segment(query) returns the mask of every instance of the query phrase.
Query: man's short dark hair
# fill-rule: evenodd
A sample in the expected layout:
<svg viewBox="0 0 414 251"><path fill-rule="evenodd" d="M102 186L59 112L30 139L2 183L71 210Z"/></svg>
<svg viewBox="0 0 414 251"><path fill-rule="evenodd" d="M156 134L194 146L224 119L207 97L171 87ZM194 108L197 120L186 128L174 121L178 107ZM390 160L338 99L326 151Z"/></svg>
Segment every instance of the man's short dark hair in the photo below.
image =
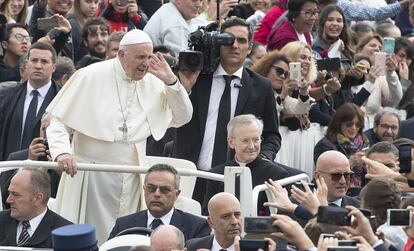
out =
<svg viewBox="0 0 414 251"><path fill-rule="evenodd" d="M175 177L175 185L177 189L179 189L180 177L177 171L173 166L166 164L155 164L148 169L145 175L144 182L145 183L146 183L148 175L152 172L156 171L161 172L168 172L172 173Z"/></svg>
<svg viewBox="0 0 414 251"><path fill-rule="evenodd" d="M373 153L388 153L392 152L397 158L399 156L399 152L398 148L394 146L391 142L383 141L382 141L375 144L370 147L366 154L368 158Z"/></svg>
<svg viewBox="0 0 414 251"><path fill-rule="evenodd" d="M398 147L397 148L401 146L402 145L410 145L413 149L414 147L414 141L410 139L406 138L398 138L400 139L396 139L392 142L394 146Z"/></svg>
<svg viewBox="0 0 414 251"><path fill-rule="evenodd" d="M158 45L153 47L153 53L160 52L160 53L169 54L173 57L176 57L176 53L167 46L163 45Z"/></svg>
<svg viewBox="0 0 414 251"><path fill-rule="evenodd" d="M288 20L292 22L294 18L295 18L301 14L300 12L304 4L308 2L319 4L318 0L289 0L288 5L288 11L287 16Z"/></svg>
<svg viewBox="0 0 414 251"><path fill-rule="evenodd" d="M123 32L117 31L116 32L112 32L108 38L108 40L106 45L106 49L109 50L109 46L111 42L118 42L118 43L122 40L123 36L127 33Z"/></svg>
<svg viewBox="0 0 414 251"><path fill-rule="evenodd" d="M102 29L109 31L107 32L110 33L110 27L107 21L102 17L90 17L92 18L88 18L82 30L82 37L84 41L88 41L87 40L91 26L97 25L101 26L101 30Z"/></svg>
<svg viewBox="0 0 414 251"><path fill-rule="evenodd" d="M232 17L225 20L221 27L221 32L224 32L225 30L226 29L235 26L243 26L247 28L248 32L248 38L249 44L252 40L253 32L251 27L250 24L245 21L245 20L238 17Z"/></svg>
<svg viewBox="0 0 414 251"><path fill-rule="evenodd" d="M413 45L409 39L405 37L398 37L400 38L395 38L395 48L394 52L396 53L403 49L406 51L406 57L411 60L414 59L414 49Z"/></svg>
<svg viewBox="0 0 414 251"><path fill-rule="evenodd" d="M28 58L30 58L30 54L31 50L35 49L42 50L46 50L51 52L52 54L52 62L55 63L56 63L57 58L57 54L53 46L47 43L41 42L40 42L33 43L28 52Z"/></svg>
<svg viewBox="0 0 414 251"><path fill-rule="evenodd" d="M27 30L26 26L23 25L19 23L10 23L6 25L6 30L5 37L4 41L8 41L10 38L11 34L13 30L13 29L18 28L19 28L23 29L27 31Z"/></svg>
<svg viewBox="0 0 414 251"><path fill-rule="evenodd" d="M57 81L58 79L59 81L62 77L62 76L66 74L68 78L76 71L76 69L73 62L70 58L66 57L58 57L57 60L56 64L56 68L52 75L52 78Z"/></svg>

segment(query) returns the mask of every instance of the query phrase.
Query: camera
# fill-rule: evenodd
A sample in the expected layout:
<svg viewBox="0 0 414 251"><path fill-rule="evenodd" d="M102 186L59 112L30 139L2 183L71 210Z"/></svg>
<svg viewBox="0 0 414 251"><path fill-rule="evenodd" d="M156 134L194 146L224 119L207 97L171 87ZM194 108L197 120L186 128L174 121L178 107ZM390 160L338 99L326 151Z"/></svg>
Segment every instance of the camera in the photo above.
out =
<svg viewBox="0 0 414 251"><path fill-rule="evenodd" d="M317 67L318 71L327 70L328 72L331 71L338 71L340 68L340 58L324 58L322 59L318 59L317 62Z"/></svg>
<svg viewBox="0 0 414 251"><path fill-rule="evenodd" d="M400 168L399 172L402 173L410 173L411 171L411 160L412 162L411 153L411 145L405 144L404 145L400 145L398 148L399 152L399 156Z"/></svg>
<svg viewBox="0 0 414 251"><path fill-rule="evenodd" d="M49 150L49 147L47 138L44 138L42 144L43 142L43 146L44 144L46 148L46 151ZM37 159L40 161L48 161L47 155L43 156L42 156Z"/></svg>
<svg viewBox="0 0 414 251"><path fill-rule="evenodd" d="M267 233L280 232L280 229L275 226L272 226L273 222L272 218L267 216L268 217L245 217L244 220L244 231L247 233Z"/></svg>
<svg viewBox="0 0 414 251"><path fill-rule="evenodd" d="M217 22L213 22L206 26L199 27L197 31L190 33L188 39L190 51L179 52L179 63L178 70L201 70L202 73L210 73L214 72L219 62L219 46L224 45L233 45L235 38L233 34L226 32L221 33L219 30L219 26Z"/></svg>
<svg viewBox="0 0 414 251"><path fill-rule="evenodd" d="M350 226L351 224L351 218L352 217L348 216L349 210L345 208L329 206L320 206L318 209L317 218L317 222L322 223L330 224L340 226Z"/></svg>

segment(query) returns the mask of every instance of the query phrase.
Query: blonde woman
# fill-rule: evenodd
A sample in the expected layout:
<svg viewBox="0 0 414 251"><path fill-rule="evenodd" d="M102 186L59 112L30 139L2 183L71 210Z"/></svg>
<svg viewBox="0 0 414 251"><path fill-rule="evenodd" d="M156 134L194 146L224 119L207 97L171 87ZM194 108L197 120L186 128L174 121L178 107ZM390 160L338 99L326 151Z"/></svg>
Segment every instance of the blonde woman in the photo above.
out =
<svg viewBox="0 0 414 251"><path fill-rule="evenodd" d="M8 23L19 23L23 25L25 25L25 21L27 16L28 8L28 0L5 0L3 4L1 5L0 12L4 13Z"/></svg>

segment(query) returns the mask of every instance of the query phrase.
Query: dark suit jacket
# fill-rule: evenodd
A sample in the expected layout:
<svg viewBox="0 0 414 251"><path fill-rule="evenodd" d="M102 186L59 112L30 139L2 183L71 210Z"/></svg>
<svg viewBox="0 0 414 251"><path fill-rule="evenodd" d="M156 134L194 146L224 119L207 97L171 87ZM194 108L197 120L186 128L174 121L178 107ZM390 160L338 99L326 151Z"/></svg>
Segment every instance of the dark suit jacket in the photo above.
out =
<svg viewBox="0 0 414 251"><path fill-rule="evenodd" d="M74 223L67 220L48 209L44 217L32 236L29 240L25 246L27 247L44 248L52 248L52 239L51 232L55 229L64 226L69 225ZM10 216L10 210L0 211L0 246L17 246L16 242L16 238L17 228L19 222Z"/></svg>
<svg viewBox="0 0 414 251"><path fill-rule="evenodd" d="M413 131L414 125L414 117L407 120L401 122L400 129L400 133L399 131L400 136L398 137L403 138L407 138L413 140L414 140L414 129Z"/></svg>
<svg viewBox="0 0 414 251"><path fill-rule="evenodd" d="M364 133L367 138L368 138L370 146L371 146L381 141L382 140L378 138L373 129L372 127L371 129L365 130Z"/></svg>
<svg viewBox="0 0 414 251"><path fill-rule="evenodd" d="M6 160L9 154L18 150L22 150L20 146L21 138L23 115L23 109L25 98L27 85L27 81L12 88L3 89L0 93L0 160ZM40 129L40 120L47 107L53 99L60 89L59 85L52 80L52 84L38 112L35 126L32 133L32 138L38 137Z"/></svg>
<svg viewBox="0 0 414 251"><path fill-rule="evenodd" d="M194 238L203 237L209 235L211 231L210 227L205 219L189 213L187 213L177 209L174 209L170 224L176 227L182 231L186 240ZM117 219L115 225L112 230L108 239L114 238L118 233L126 229L134 227L147 227L147 209L139 212L129 215L121 217Z"/></svg>
<svg viewBox="0 0 414 251"><path fill-rule="evenodd" d="M264 184L264 181L266 181L270 178L274 180L277 180L285 178L289 176L288 172L284 169L273 162L258 157L252 162L245 165L250 168L252 176L252 186L253 188L258 185ZM203 207L203 214L207 215L207 204L211 197L220 192L224 192L224 183L219 181L207 180L207 191L204 198ZM226 163L218 166L210 170L210 172L220 174L224 174L224 170L225 166L240 166L234 159ZM262 207L265 197L258 200ZM239 196L239 192L236 188L236 195ZM236 178L236 183L238 180Z"/></svg>
<svg viewBox="0 0 414 251"><path fill-rule="evenodd" d="M264 139L261 145L262 153L269 159L274 160L280 147L281 137L278 130L278 118L274 96L270 81L247 68L244 68L241 80L241 85L235 111L235 116L242 114L252 114L263 120L264 126L262 135ZM173 157L187 159L197 164L205 131L212 83L212 74L201 74L198 78L196 83L192 89L190 97L193 107L193 113L191 121L185 125L178 128L173 151ZM221 132L227 136L227 130ZM230 158L234 158L234 154Z"/></svg>
<svg viewBox="0 0 414 251"><path fill-rule="evenodd" d="M214 235L209 235L211 236L207 236L200 238L191 239L187 241L186 242L185 246L186 246L188 251L193 251L199 249L208 249L210 250L212 246L214 238Z"/></svg>

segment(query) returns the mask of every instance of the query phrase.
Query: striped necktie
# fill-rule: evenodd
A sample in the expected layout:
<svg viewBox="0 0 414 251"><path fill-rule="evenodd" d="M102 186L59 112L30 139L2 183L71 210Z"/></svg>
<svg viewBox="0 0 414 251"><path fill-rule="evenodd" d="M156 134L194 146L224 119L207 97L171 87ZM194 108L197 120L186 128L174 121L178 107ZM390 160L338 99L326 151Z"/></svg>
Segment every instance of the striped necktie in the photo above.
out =
<svg viewBox="0 0 414 251"><path fill-rule="evenodd" d="M22 224L23 226L22 231L19 237L17 244L17 246L22 246L26 244L30 238L30 236L28 232L29 227L30 229L30 225L29 221L23 221Z"/></svg>

